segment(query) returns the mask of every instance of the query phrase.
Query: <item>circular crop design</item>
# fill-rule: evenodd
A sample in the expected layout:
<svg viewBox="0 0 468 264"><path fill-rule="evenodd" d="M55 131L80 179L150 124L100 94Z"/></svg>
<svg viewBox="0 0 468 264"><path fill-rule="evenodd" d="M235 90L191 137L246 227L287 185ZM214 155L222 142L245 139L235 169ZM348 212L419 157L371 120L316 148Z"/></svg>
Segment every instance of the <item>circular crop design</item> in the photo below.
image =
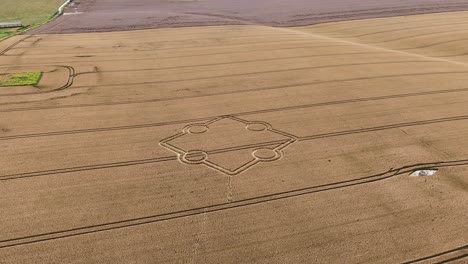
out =
<svg viewBox="0 0 468 264"><path fill-rule="evenodd" d="M252 131L264 131L268 129L268 128L265 124L259 123L251 123L246 126L246 129Z"/></svg>
<svg viewBox="0 0 468 264"><path fill-rule="evenodd" d="M280 156L277 152L271 149L266 148L262 148L256 150L252 153L254 157L260 160L265 161L269 161L274 160L279 158Z"/></svg>
<svg viewBox="0 0 468 264"><path fill-rule="evenodd" d="M182 160L187 163L192 164L198 164L202 163L208 158L208 154L205 152L204 151L192 150L193 151L189 151L182 156Z"/></svg>
<svg viewBox="0 0 468 264"><path fill-rule="evenodd" d="M208 131L208 127L205 125L196 125L192 126L188 128L188 132L194 134L199 134L204 133Z"/></svg>

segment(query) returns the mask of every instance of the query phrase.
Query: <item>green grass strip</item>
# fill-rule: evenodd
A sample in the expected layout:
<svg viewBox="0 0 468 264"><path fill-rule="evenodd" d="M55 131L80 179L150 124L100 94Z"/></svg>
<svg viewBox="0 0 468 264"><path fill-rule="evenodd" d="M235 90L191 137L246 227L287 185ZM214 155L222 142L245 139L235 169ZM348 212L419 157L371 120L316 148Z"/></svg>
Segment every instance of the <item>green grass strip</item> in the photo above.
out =
<svg viewBox="0 0 468 264"><path fill-rule="evenodd" d="M4 29L0 29L0 39L7 36L11 34L11 30Z"/></svg>
<svg viewBox="0 0 468 264"><path fill-rule="evenodd" d="M30 29L35 28L51 20L56 12L58 7L66 1L64 0L36 0L32 1L28 0L0 0L0 22L21 21L24 26L19 28L13 28L6 30L0 30L0 40L5 39L8 37L18 34Z"/></svg>
<svg viewBox="0 0 468 264"><path fill-rule="evenodd" d="M37 85L39 82L42 76L42 72L28 72L24 73L4 74L0 75L0 87L13 86L24 86Z"/></svg>

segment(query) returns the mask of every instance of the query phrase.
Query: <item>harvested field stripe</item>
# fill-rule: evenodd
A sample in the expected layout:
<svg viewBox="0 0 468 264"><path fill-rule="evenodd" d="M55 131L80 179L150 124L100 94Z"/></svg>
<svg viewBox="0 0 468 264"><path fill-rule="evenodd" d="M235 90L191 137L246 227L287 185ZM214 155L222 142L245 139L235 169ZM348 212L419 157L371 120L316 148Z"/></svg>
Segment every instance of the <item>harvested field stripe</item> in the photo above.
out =
<svg viewBox="0 0 468 264"><path fill-rule="evenodd" d="M463 57L467 55L468 55L468 52L465 52L456 54L449 55L439 56L437 57L444 58L450 58L459 57ZM461 58L464 59L466 60L466 58Z"/></svg>
<svg viewBox="0 0 468 264"><path fill-rule="evenodd" d="M468 71L454 71L450 72L430 72L414 74L402 74L381 76L365 77L346 79L326 81L322 81L303 83L291 84L278 86L266 87L245 90L226 92L222 92L204 95L180 97L170 99L168 98L159 100L166 101L176 100L183 99L187 99L207 97L223 95L227 95L245 93L258 91L262 91L280 89L293 88L301 86L324 84L343 82L354 81L358 81L376 79L393 78L400 77L421 76L438 74L464 74L468 73ZM131 85L154 84L151 82L144 82L142 83L138 83L124 84L127 86ZM111 87L120 86L116 84L106 85ZM83 86L81 88L96 87L94 86ZM80 86L76 86L77 89ZM99 86L102 87L103 85Z"/></svg>
<svg viewBox="0 0 468 264"><path fill-rule="evenodd" d="M165 37L173 37L190 35L223 34L258 32L259 29L264 29L263 26L241 25L229 25L227 30L225 25L213 25L211 26L203 26L197 27L196 32L193 32L192 28L187 27L171 28L158 28L158 36ZM90 32L86 32L86 37L92 40L108 40L122 35L126 37L129 36L131 37L136 36L144 40L145 38L152 39L149 35L144 33L150 32L154 29L141 29L118 31ZM67 34L69 39L75 40L80 38L76 34L70 33L72 34ZM38 33L33 35L37 36L46 35L53 38L55 35Z"/></svg>
<svg viewBox="0 0 468 264"><path fill-rule="evenodd" d="M121 51L123 50L103 51L94 51L85 49L85 50L79 52L61 53L55 53L51 54L50 52L46 53L33 53L25 54L27 53L13 54L5 54L5 56L15 57L16 56L24 56L25 58L29 57L38 56L48 56L52 55L60 57L63 55L69 55L73 54L82 56L88 54L92 55L97 54L111 54L106 56L111 56L115 53L123 54L128 53L136 55L142 55L140 53L147 53L154 54L155 52L169 50L175 50L180 51L186 49L200 48L203 46L183 46L185 47L175 48L176 47L170 48L164 48L135 50ZM311 48L319 48L336 47L347 46L349 45L335 44L328 44L326 45L321 45L311 46ZM260 44L264 45L266 43L258 42L252 44ZM278 41L271 41L267 43L275 43ZM309 41L301 41L307 43L312 43ZM159 57L153 57L156 59ZM210 46L213 47L218 47L216 46ZM243 43L239 45L244 45Z"/></svg>
<svg viewBox="0 0 468 264"><path fill-rule="evenodd" d="M67 45L58 45L56 46L47 44L47 42L42 40L41 45L45 45L42 47L34 46L34 48L62 48L69 49L74 47L73 44ZM79 47L92 49L97 48L99 49L104 48L110 48L113 46L105 46L91 45L92 43L89 45L91 46ZM332 45L336 43L337 42L323 41L315 41L312 43L323 45L327 44L328 45ZM305 42L310 42L308 43L312 42L308 40L287 40L287 42L296 42L300 43ZM21 47L17 47L13 48L13 50L20 49L29 49L32 47L30 46L19 46ZM143 43L146 44L156 44L159 42L149 42L147 43ZM176 43L184 41L182 40L178 41L171 41L171 43ZM23 43L35 43L33 42L27 41L23 41ZM242 44L229 44L232 45L244 45ZM344 46L342 45L336 45L339 46ZM221 47L225 47L224 45ZM157 50L156 47L155 50ZM269 43L271 42L266 42ZM180 48L183 49L185 48Z"/></svg>
<svg viewBox="0 0 468 264"><path fill-rule="evenodd" d="M437 27L444 26L461 25L459 24L467 25L468 23L468 22L464 21L466 22L454 23L441 24L433 25L413 26L414 27L401 28L389 30L379 31L359 35L347 36L348 37L361 37L375 35L384 33L395 32L404 31L410 29L430 28L433 29L431 28ZM455 32L455 30L450 30L452 31L443 31L446 32ZM437 32L433 34L436 34L441 32Z"/></svg>
<svg viewBox="0 0 468 264"><path fill-rule="evenodd" d="M59 239L107 231L149 224L197 215L221 211L271 202L327 191L339 189L371 183L405 174L422 167L426 167L437 168L441 166L449 167L464 166L468 166L468 160L456 160L452 161L446 161L422 163L404 166L395 169L391 169L385 172L362 177L357 179L343 181L322 185L313 186L262 196L255 197L231 202L196 208L180 211L137 218L71 229L33 235L0 241L0 248L5 248L42 242Z"/></svg>
<svg viewBox="0 0 468 264"><path fill-rule="evenodd" d="M223 115L238 116L245 116L266 113L278 112L301 109L325 106L345 104L372 101L384 100L409 97L423 96L439 94L467 92L468 88L463 88L459 89L439 90L424 92L402 94L383 96L363 98L352 99L326 102L300 105L283 107L257 110L244 112L232 113ZM119 130L128 129L135 129L171 125L202 121L203 121L215 118L218 116L212 116L208 117L204 117L191 119L171 121L167 122L126 126L113 127L89 129L65 131L31 134L18 135L12 136L0 137L0 140L7 140L23 138L38 137L72 134ZM74 107L90 107L96 105L79 105ZM43 108L33 110L44 110ZM145 102L137 102L141 104ZM154 102L152 99L150 102Z"/></svg>
<svg viewBox="0 0 468 264"><path fill-rule="evenodd" d="M128 161L111 163L91 165L87 166L82 166L67 168L48 170L32 172L16 174L0 176L0 181L7 181L12 180L54 175L59 174L94 170L124 167L146 164L163 162L170 161L175 161L178 159L176 155L167 156L158 158ZM263 147L268 146L281 144L285 142L283 139L278 141L274 141L259 143L255 143L246 145L227 148L213 150L206 153L210 154L216 154L259 147Z"/></svg>
<svg viewBox="0 0 468 264"><path fill-rule="evenodd" d="M463 259L468 258L468 254L466 254L456 257L452 258L442 261L435 263L438 264L444 264L453 262L459 260Z"/></svg>
<svg viewBox="0 0 468 264"><path fill-rule="evenodd" d="M66 45L63 41L58 42L40 38L37 39L42 41L39 43L41 44L33 46L36 48L69 48L74 47L76 41L73 41ZM158 41L137 42L127 43L126 46L127 47L131 45L145 44L146 45L152 44L167 43L171 43L186 42L190 40L171 40L173 41L156 42ZM109 48L113 46L100 45L103 40L97 40L95 41L90 41L87 43L89 48ZM22 43L28 43L28 45L17 47L14 49L21 48L30 48L32 45L37 44L36 41L22 41ZM320 44L333 44L337 42L329 41L322 41L318 40L313 43ZM301 40L285 40L291 42L301 42ZM58 43L61 45L52 45L52 43ZM289 34L287 35L295 36L295 34ZM239 44L229 44L232 45L241 45ZM226 47L224 43L222 47ZM307 40L309 42L311 40Z"/></svg>
<svg viewBox="0 0 468 264"><path fill-rule="evenodd" d="M291 59L304 59L317 57L317 55L313 55L309 56L302 56L280 57L264 59L249 60L230 62L215 63L192 65L187 65L170 67L156 68L137 69L117 70L99 71L99 73L110 73L129 72L150 71L169 70L189 68L194 68L208 66L231 65L247 63L251 63L273 61ZM360 63L331 65L317 66L310 67L313 69L318 69L332 67L350 66L363 65L385 64L402 63L430 63L434 61L416 61L400 60L398 61L386 61L370 62ZM77 76L83 74L90 74L85 72L83 73L79 73L74 76ZM290 69L286 69L286 71L295 70L295 67ZM304 68L298 68L302 70ZM265 73L264 71L259 73ZM182 78L180 81L184 81Z"/></svg>
<svg viewBox="0 0 468 264"><path fill-rule="evenodd" d="M457 42L461 41L465 41L468 40L468 38L461 38L463 39L458 39L446 41L435 43L433 43L426 45L410 48L404 49L405 50L411 50L425 48L432 47L449 43ZM468 28L467 30L464 31L468 31Z"/></svg>
<svg viewBox="0 0 468 264"><path fill-rule="evenodd" d="M50 136L65 135L70 134L89 133L109 131L118 130L133 129L153 127L172 125L181 124L191 123L192 122L205 121L209 119L216 118L216 116L214 117L196 118L192 119L173 121L157 123L127 126L111 127L105 128L87 129L77 130L63 131L43 133L31 134L20 135L0 138L0 140L5 140L21 138L39 137Z"/></svg>
<svg viewBox="0 0 468 264"><path fill-rule="evenodd" d="M310 25L314 24L313 21L321 20L329 20L340 21L344 20L348 21L353 20L360 19L363 17L373 16L376 17L394 16L399 13L403 14L408 13L418 13L420 14L429 13L433 10L426 4L427 7L423 8L419 5L420 6L415 6L400 8L384 8L366 9L349 11L331 12L318 14L313 17L310 17L298 19L293 19L288 21L289 23L294 22L295 26L299 24ZM437 6L437 8L448 8L458 10L462 10L468 8L468 4L461 4L459 5L455 5Z"/></svg>
<svg viewBox="0 0 468 264"><path fill-rule="evenodd" d="M422 96L427 95L451 93L466 92L468 88L461 88L455 89L436 90L424 92L400 94L384 96L361 98L352 99L319 103L309 104L279 108L265 109L239 113L229 114L238 116L243 115L260 113L271 112L284 111L293 109L297 109L329 105L335 105L349 103L377 100L382 100L405 97ZM139 104L156 102L177 100L199 98L191 96L189 97L178 97L162 99L155 99L131 101L117 102L111 103L89 104L66 105L49 107L38 107L24 108L0 110L0 112L34 111L57 109L91 107L95 107L113 105ZM10 137L0 137L0 140L5 139L10 139ZM204 95L199 97L213 96L211 95ZM301 85L296 86L300 87Z"/></svg>
<svg viewBox="0 0 468 264"><path fill-rule="evenodd" d="M364 20L354 21L351 27L348 22L342 25L348 25L348 27L333 30L329 31L316 31L319 33L330 34L328 33L344 32L355 29L374 28L382 25L375 23L377 22L382 22L384 26L388 26L401 25L401 24L406 25L409 23L430 22L433 23L439 21L460 21L467 18L464 17L451 19L447 18L442 18L438 19L434 18L430 19L422 19L418 20L412 19L409 16L408 19L404 21L390 22L385 21L385 19L374 19ZM336 22L327 23L329 26L336 27ZM366 23L363 25L358 24L359 21ZM314 26L315 29L322 28L319 26ZM369 23L369 20L372 20L374 23Z"/></svg>
<svg viewBox="0 0 468 264"><path fill-rule="evenodd" d="M226 44L221 47L218 46L217 49L223 51L214 54L227 54L245 52L262 51L266 49L266 45L277 42L255 42L257 43L247 44L240 43L236 44ZM326 42L303 40L286 40L284 45L301 44L299 45L306 44L308 45L302 47L310 48L333 47L340 47L345 45L333 43L334 42ZM204 46L196 46L192 47L183 47L173 48L179 51L194 52L194 48L197 53L188 56L196 56L209 55L213 53L199 53L200 51L199 49L203 49L201 51L205 51ZM267 49L270 50L289 50L297 47L287 47L277 48L275 43L275 49ZM245 50L230 52L231 48L246 48ZM159 58L178 58L181 56L171 56L169 57L156 57ZM151 50L156 53L161 50L166 50L159 48ZM158 56L163 55L168 53L164 53L158 54ZM258 45L259 49L252 49Z"/></svg>
<svg viewBox="0 0 468 264"><path fill-rule="evenodd" d="M269 37L288 36L292 36L297 35L292 33L285 34L281 34L275 33L277 34L260 34L245 36L231 36L223 38L223 40L232 40L230 39L236 40L240 38L252 38L265 37L265 36ZM155 44L170 43L174 43L190 41L195 41L214 40L218 40L221 38L217 37L211 37L209 38L200 38L186 39L182 39L166 41L162 41L144 42L146 44ZM46 47L48 48L53 47L61 47L70 48L70 45L64 46L52 46L47 45ZM15 47L10 50L17 49L28 49L31 47L27 46L29 47Z"/></svg>
<svg viewBox="0 0 468 264"><path fill-rule="evenodd" d="M373 28L383 26L391 26L406 25L409 23L432 22L445 21L460 21L467 18L460 15L459 17L452 18L440 17L442 18L433 17L429 18L415 19L416 16L408 17L404 20L400 21L401 20L391 22L387 21L388 17L380 18L372 18L366 19L356 20L349 22L350 21L327 22L315 25L313 25L314 29L322 29L330 26L332 30L329 29L325 30L317 30L316 32L325 34L338 32L347 31L355 29L368 28ZM465 12L460 12L462 15ZM346 27L340 27L344 25ZM438 14L443 14L442 12ZM337 30L337 26L339 26Z"/></svg>
<svg viewBox="0 0 468 264"><path fill-rule="evenodd" d="M219 47L219 44L215 45L197 45L177 47L159 48L154 48L146 50L128 51L130 53L134 54L140 52L153 52L157 51L178 50L187 49L200 48ZM260 44L261 45L273 43L287 43L292 41L284 40L273 41L248 42L245 42L228 45L223 45L223 47L235 46L250 45ZM14 46L12 44L11 48L8 48L2 52L0 52L0 55L9 56L24 56L29 54L13 54L11 55L6 53L11 50ZM99 52L94 52L90 51L89 53L108 54L119 53L119 54L124 52L116 50L115 51ZM68 53L52 53L57 56L63 55L68 55L72 54L76 56L77 52L70 52ZM330 44L331 45L326 45L327 47L338 46L353 46L349 45L338 44L334 45ZM45 54L31 54L34 55L43 55L50 56L50 53ZM304 42L310 43L311 41L304 40ZM20 43L18 42L16 45Z"/></svg>
<svg viewBox="0 0 468 264"><path fill-rule="evenodd" d="M370 101L386 100L391 99L439 94L464 92L468 92L468 88L460 88L462 89L444 90L423 92L382 96L363 98L344 100L310 104L283 107L257 110L253 111L233 113L223 115L239 116L243 116L259 114L285 111L317 107L335 105L354 103ZM181 124L203 121L219 117L217 116L208 116L210 117L205 117L157 123L136 125L89 129L75 130L40 133L0 137L0 140L7 140L23 138L41 137L73 134L98 132L129 129L137 129L142 128L163 126ZM87 105L81 106L72 106L75 107L83 107ZM180 100L180 98L176 98L175 100ZM44 109L35 109L39 111Z"/></svg>
<svg viewBox="0 0 468 264"><path fill-rule="evenodd" d="M382 44L391 42L395 41L406 40L414 38L429 36L447 33L462 32L464 32L468 30L468 29L463 29L461 30L456 30L442 31L436 32L432 31L431 33L420 34L416 35L402 37L388 40L383 41L371 42L367 42L370 44Z"/></svg>
<svg viewBox="0 0 468 264"><path fill-rule="evenodd" d="M174 161L178 158L174 155L169 156L151 159L137 160L121 162L101 164L75 167L59 169L48 170L25 173L16 174L12 175L0 176L0 181L4 181L18 179L30 178L34 177L49 176L51 175L68 173L84 171L104 169L123 167L137 165L170 161Z"/></svg>
<svg viewBox="0 0 468 264"><path fill-rule="evenodd" d="M391 11L400 10L398 6L396 7L382 7L368 8L357 10L342 11L322 12L318 15L323 14L327 15L334 14L349 14L347 13L353 14L357 12L379 11L385 10L386 11ZM424 10L430 8L428 7L437 8L442 6L438 4L425 3L423 8L422 9L420 4L416 5L412 5L403 7L403 8L408 9L414 10L416 9L420 9ZM454 7L467 6L468 4L466 3L445 3L447 4L442 4L443 7Z"/></svg>
<svg viewBox="0 0 468 264"><path fill-rule="evenodd" d="M312 38L321 38L327 40L335 40L336 42L345 43L366 48L373 50L387 51L394 54L398 54L427 59L444 62L456 65L464 66L465 68L468 64L463 62L454 61L430 56L414 53L406 51L382 47L354 41L346 40L334 37L330 37L314 33L306 32L302 32L304 36L308 36ZM296 31L294 30L285 28L281 28L280 30L291 31Z"/></svg>
<svg viewBox="0 0 468 264"><path fill-rule="evenodd" d="M466 245L451 250L445 251L440 253L425 257L406 262L402 263L403 264L417 263L427 261L432 259L434 261L440 257L444 257L444 255L450 255L453 253L462 252L468 250L468 245ZM468 256L467 254L463 254L463 255L455 257L457 259L463 258ZM451 261L454 259L450 258L443 261ZM445 263L443 262L436 262L439 263Z"/></svg>
<svg viewBox="0 0 468 264"><path fill-rule="evenodd" d="M92 85L75 86L72 88L81 88L104 87L112 87L122 85L133 85L156 84L162 84L182 82L189 81L194 81L214 79L232 77L255 75L260 74L279 73L304 70L315 69L335 68L340 67L354 66L377 65L393 64L416 63L439 63L434 61L424 61L421 60L417 61L395 61L377 62L359 63L341 64L321 66L303 67L292 68L281 70L275 70L246 73L233 74L213 76L196 78L178 79L163 81L147 82L129 83L121 84L113 83L115 84ZM411 76L437 74L467 73L468 71L454 71L452 72L449 71L445 72L431 72L408 74L394 75L391 77L400 76ZM385 78L385 76L371 76L365 77L351 79L347 79L328 81L321 81L310 83L311 84L318 84L322 83L342 81L357 80L363 80L379 78ZM291 84L280 88L292 87L297 86L297 84ZM258 88L261 90L265 89L269 90L278 88L273 88ZM256 89L245 90L248 91L254 91L258 89Z"/></svg>
<svg viewBox="0 0 468 264"><path fill-rule="evenodd" d="M417 126L438 123L440 123L457 121L468 120L468 115L460 116L444 118L425 120L413 122L394 124L387 125L360 129L335 132L316 135L300 137L298 137L299 141L315 140L316 139L326 138L356 134L365 133L397 128Z"/></svg>
<svg viewBox="0 0 468 264"><path fill-rule="evenodd" d="M137 160L114 163L90 165L91 166L84 166L49 170L7 175L0 176L0 181L14 180L17 179L28 178L73 172L119 167L123 167L165 161L172 161L177 159L176 156L169 156L160 158L141 160ZM411 122L395 124L351 130L340 131L328 133L299 137L294 135L290 135L301 141L306 141L327 138L352 135L399 128L433 124L458 121L463 121L468 119L468 115L463 116L459 116ZM274 141L272 142L268 142L225 148L209 151L208 154L212 153L216 154L258 147L277 145L285 141ZM199 121L209 120L208 118L203 120L196 120Z"/></svg>
<svg viewBox="0 0 468 264"><path fill-rule="evenodd" d="M183 58L204 57L212 55L219 55L236 54L257 53L260 51L269 51L276 52L274 51L292 50L305 49L317 47L318 46L302 46L300 47L283 48L279 49L275 48L276 49L260 49L258 50L252 49L248 51L228 52L209 53L197 55L190 55L166 57L137 58L131 59L113 59L103 60L99 59L98 62L112 62L133 61L152 61L156 59L160 59L161 60L166 59ZM372 54L387 54L387 52L352 52L348 53L329 53L314 55L316 57L325 57L332 56L349 55ZM96 60L86 60L68 61L67 59L67 63L77 63L92 62L96 62ZM49 63L28 63L28 65L49 65ZM6 64L0 64L0 66L9 66Z"/></svg>
<svg viewBox="0 0 468 264"><path fill-rule="evenodd" d="M36 36L34 35L30 35L23 39L21 39L12 44L2 51L0 52L0 56L4 55L5 56L20 56L18 55L7 55L6 53L17 45L30 38ZM238 45L246 45L257 44L261 44L272 43L270 42L254 42L252 43L247 43L237 44L233 44L233 46ZM205 46L196 46L192 47L183 47L188 49L193 48L198 48L207 47ZM167 48L170 49L183 49L180 47L176 48ZM217 47L220 45L214 45L211 47ZM223 45L223 47L228 46L230 45ZM68 53L71 54L76 54L76 52L74 53ZM164 49L157 49L160 50L166 50ZM51 55L49 54L45 54L49 56ZM279 41L277 42L281 42L283 41ZM64 54L59 54L62 55Z"/></svg>

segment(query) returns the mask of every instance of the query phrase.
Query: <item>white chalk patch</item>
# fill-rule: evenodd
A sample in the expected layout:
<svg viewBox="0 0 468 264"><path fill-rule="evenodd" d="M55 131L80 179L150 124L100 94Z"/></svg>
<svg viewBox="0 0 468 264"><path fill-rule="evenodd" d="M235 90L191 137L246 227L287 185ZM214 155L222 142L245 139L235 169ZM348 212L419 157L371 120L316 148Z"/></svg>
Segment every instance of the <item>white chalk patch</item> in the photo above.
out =
<svg viewBox="0 0 468 264"><path fill-rule="evenodd" d="M78 15L84 13L82 12L74 12L70 13L65 13L62 15Z"/></svg>
<svg viewBox="0 0 468 264"><path fill-rule="evenodd" d="M420 170L414 171L414 172L409 175L415 177L426 176L434 176L432 175L436 174L437 170L425 169L427 170Z"/></svg>

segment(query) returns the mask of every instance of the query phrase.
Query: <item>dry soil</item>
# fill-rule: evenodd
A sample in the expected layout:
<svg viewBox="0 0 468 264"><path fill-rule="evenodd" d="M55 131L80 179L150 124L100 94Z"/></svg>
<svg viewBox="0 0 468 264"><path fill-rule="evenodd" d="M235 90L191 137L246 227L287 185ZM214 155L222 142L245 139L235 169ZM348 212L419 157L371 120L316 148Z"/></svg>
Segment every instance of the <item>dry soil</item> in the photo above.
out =
<svg viewBox="0 0 468 264"><path fill-rule="evenodd" d="M88 31L87 13L104 12L110 1L92 2L82 14L65 15L39 34L16 36L0 43L0 73L41 71L45 74L37 87L0 87L0 224L0 263L406 263L466 263L468 243L468 63L468 12L455 12L360 20L296 27L272 27L268 25L224 25L91 33L49 34L53 32ZM191 6L243 11L220 1L191 3L139 2L118 1L115 7L140 18L155 7L180 8ZM430 168L439 171L431 177L409 177L413 171ZM372 6L363 0L359 7L348 8L351 18L360 18L354 11ZM394 1L394 6L380 0L378 7L409 6L408 1ZM253 14L280 12L276 1L273 10L248 9ZM270 19L287 25L291 15ZM323 5L330 13L341 8ZM329 1L349 5L352 1ZM127 11L142 8L142 13Z"/></svg>

